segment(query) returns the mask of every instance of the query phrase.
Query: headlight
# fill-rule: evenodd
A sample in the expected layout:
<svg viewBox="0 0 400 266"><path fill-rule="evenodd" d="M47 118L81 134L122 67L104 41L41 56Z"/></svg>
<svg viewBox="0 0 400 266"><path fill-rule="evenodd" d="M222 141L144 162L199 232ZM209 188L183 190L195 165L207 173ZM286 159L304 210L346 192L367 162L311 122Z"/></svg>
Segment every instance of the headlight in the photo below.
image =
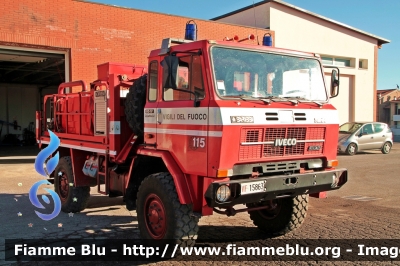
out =
<svg viewBox="0 0 400 266"><path fill-rule="evenodd" d="M334 188L338 186L339 181L339 177L334 173L332 176L332 183L331 187Z"/></svg>
<svg viewBox="0 0 400 266"><path fill-rule="evenodd" d="M216 192L216 198L219 202L223 202L227 201L230 197L231 196L231 192L229 186L225 185L221 185Z"/></svg>

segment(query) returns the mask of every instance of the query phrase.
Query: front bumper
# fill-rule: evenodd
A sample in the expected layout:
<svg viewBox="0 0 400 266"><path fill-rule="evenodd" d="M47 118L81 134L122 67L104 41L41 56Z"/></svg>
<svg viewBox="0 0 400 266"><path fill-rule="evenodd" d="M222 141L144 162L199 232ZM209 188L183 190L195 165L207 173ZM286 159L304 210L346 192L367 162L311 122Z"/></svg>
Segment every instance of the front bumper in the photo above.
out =
<svg viewBox="0 0 400 266"><path fill-rule="evenodd" d="M339 153L343 153L347 151L346 150L348 146L351 142L349 139L350 138L344 138L346 139L339 140L337 150Z"/></svg>
<svg viewBox="0 0 400 266"><path fill-rule="evenodd" d="M299 174L283 175L244 179L226 181L224 182L214 182L210 184L205 194L205 197L208 207L227 207L239 204L252 203L267 200L285 197L292 197L303 194L309 194L338 189L347 182L347 169L335 169L327 171ZM255 182L256 181L264 181L264 191L249 194L241 195L241 188L247 183ZM216 192L221 185L228 185L231 191L231 196L229 200L224 202L219 202L216 198Z"/></svg>

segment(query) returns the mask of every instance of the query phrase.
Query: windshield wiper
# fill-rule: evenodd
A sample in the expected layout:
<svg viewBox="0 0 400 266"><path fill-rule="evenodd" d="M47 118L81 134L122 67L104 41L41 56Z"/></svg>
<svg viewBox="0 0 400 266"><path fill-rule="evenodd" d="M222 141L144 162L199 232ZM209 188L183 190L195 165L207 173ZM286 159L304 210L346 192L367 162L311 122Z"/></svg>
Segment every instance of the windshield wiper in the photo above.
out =
<svg viewBox="0 0 400 266"><path fill-rule="evenodd" d="M241 95L247 97L241 97L241 99L246 100L259 100L264 102L268 104L269 104L272 102L278 102L289 101L297 104L297 101L291 100L293 99L288 99L288 97L270 96L259 96L259 97L247 95Z"/></svg>
<svg viewBox="0 0 400 266"><path fill-rule="evenodd" d="M325 103L320 102L316 101L312 101L312 102L317 104L318 106L322 107Z"/></svg>
<svg viewBox="0 0 400 266"><path fill-rule="evenodd" d="M312 101L305 99L307 98L299 97L289 97L269 96L259 96L259 97L243 94L239 94L241 95L237 95L225 96L227 97L236 98L240 98L240 99L245 101L252 100L257 100L265 102L263 103L271 104L271 102L277 102L288 101L294 104L294 105L298 105L298 103L309 103L311 102L316 104L320 107L324 105L325 104L317 101Z"/></svg>
<svg viewBox="0 0 400 266"><path fill-rule="evenodd" d="M320 107L322 107L325 103L320 102L313 100L309 100L305 98L301 97L284 97L284 98L292 100L296 100L298 104L299 103L309 103L311 102L316 104Z"/></svg>
<svg viewBox="0 0 400 266"><path fill-rule="evenodd" d="M296 105L299 103L299 99L296 97L288 97L270 96L262 96L258 97L246 95L242 95L248 97L241 97L241 99L246 100L260 100L268 104L269 104L272 102L278 102L289 101Z"/></svg>
<svg viewBox="0 0 400 266"><path fill-rule="evenodd" d="M248 95L247 95L241 94L243 95L239 95L241 99L245 101L250 100L257 100L262 101L268 104L270 104L272 100L273 102L272 96L264 97L259 97Z"/></svg>
<svg viewBox="0 0 400 266"><path fill-rule="evenodd" d="M286 99L295 105L299 105L297 104L301 101L300 100L304 99L302 100L306 100L305 98L297 97L282 97Z"/></svg>

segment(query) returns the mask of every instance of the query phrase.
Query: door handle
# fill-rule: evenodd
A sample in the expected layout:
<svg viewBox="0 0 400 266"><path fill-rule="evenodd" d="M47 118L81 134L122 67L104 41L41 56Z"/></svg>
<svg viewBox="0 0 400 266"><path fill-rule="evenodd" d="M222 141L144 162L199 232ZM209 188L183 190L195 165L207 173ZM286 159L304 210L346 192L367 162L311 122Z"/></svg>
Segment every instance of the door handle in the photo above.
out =
<svg viewBox="0 0 400 266"><path fill-rule="evenodd" d="M157 123L160 124L161 124L162 115L161 110L162 109L158 109L157 112Z"/></svg>

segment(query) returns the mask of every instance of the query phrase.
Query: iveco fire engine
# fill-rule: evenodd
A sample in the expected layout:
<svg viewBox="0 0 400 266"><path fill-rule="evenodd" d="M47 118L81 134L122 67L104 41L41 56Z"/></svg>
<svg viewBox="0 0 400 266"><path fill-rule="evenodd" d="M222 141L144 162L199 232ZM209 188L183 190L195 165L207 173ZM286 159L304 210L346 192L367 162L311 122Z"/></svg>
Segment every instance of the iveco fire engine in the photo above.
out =
<svg viewBox="0 0 400 266"><path fill-rule="evenodd" d="M324 198L326 191L338 189L347 182L347 170L337 168L338 112L330 103L330 98L337 96L339 88L339 70L333 67L330 85L325 83L324 72L319 55L254 44L252 34L245 43L237 38L227 38L223 41L209 40L163 39L161 48L150 52L148 65L107 63L98 66L98 79L87 85L83 80L60 84L57 94L44 96L44 110L37 112L37 139L41 149L50 143L50 131L60 139L59 163L53 173L55 190L61 198L63 212L79 212L85 209L89 198L91 186L96 186L99 193L111 196L123 196L129 210L135 210L142 239L171 239L183 245L193 245L197 237L199 217L216 213L230 216L240 212L247 212L256 226L269 235L282 235L300 227L305 217L310 196Z"/></svg>

